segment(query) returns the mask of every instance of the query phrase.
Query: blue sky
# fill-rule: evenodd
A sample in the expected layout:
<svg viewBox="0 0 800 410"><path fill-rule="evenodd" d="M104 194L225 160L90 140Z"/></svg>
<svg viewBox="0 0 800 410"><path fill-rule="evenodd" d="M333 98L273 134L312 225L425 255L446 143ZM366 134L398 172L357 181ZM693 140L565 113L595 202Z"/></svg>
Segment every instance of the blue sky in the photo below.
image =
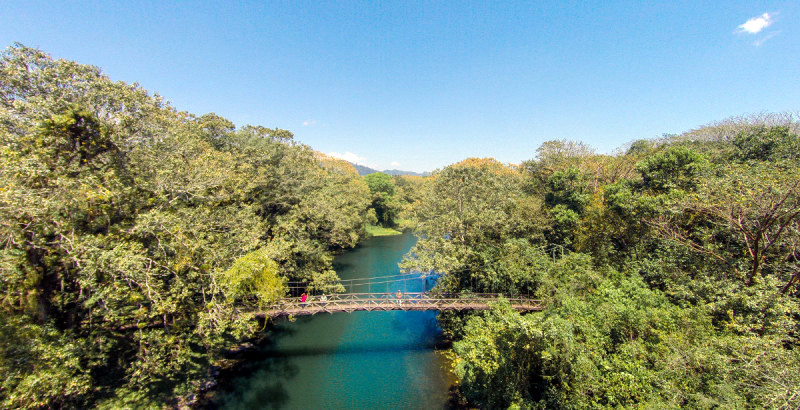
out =
<svg viewBox="0 0 800 410"><path fill-rule="evenodd" d="M613 2L568 1L472 2L417 1L147 2L61 2L0 0L0 42L5 47L16 41L49 52L52 56L100 66L111 79L137 83L169 100L176 108L198 114L214 112L240 125L255 124L292 130L297 140L325 153L337 153L371 167L429 171L469 157L493 157L513 164L533 157L543 141L563 138L584 141L601 152L611 152L632 140L682 132L706 123L745 113L800 111L800 1L647 1Z"/></svg>

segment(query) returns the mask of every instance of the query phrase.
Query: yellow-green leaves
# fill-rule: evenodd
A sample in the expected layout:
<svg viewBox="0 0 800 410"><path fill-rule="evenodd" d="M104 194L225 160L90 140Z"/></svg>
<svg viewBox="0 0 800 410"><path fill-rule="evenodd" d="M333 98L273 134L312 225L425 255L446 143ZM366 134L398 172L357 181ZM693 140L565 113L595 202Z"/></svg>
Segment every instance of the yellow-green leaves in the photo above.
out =
<svg viewBox="0 0 800 410"><path fill-rule="evenodd" d="M286 279L278 275L278 264L268 256L265 248L261 248L246 255L236 260L231 268L222 274L220 281L227 298L231 300L240 300L255 297L260 306L271 303L286 295L287 290Z"/></svg>
<svg viewBox="0 0 800 410"><path fill-rule="evenodd" d="M252 318L252 302L269 303L285 294L287 280L305 281L309 288L339 290L330 252L354 246L364 234L363 227L370 198L367 186L348 165L324 162L308 147L294 142L289 131L248 126L238 129L230 121L212 114L197 117L177 111L138 86L108 80L97 68L51 58L41 51L16 45L0 55L0 313L42 325L52 321L54 331L75 342L75 360L85 365L82 396L65 405L56 394L43 395L45 402L28 395L32 387L19 382L29 373L34 381L43 374L14 367L20 378L11 379L0 365L0 406L13 396L15 406L62 407L91 407L99 395L114 397L111 407L142 407L163 405L165 400L186 392L206 372L218 353L239 338L252 336L260 327ZM49 368L34 355L33 365ZM23 328L13 321L9 333ZM49 382L37 386L58 388L57 383ZM31 333L32 343L43 340Z"/></svg>

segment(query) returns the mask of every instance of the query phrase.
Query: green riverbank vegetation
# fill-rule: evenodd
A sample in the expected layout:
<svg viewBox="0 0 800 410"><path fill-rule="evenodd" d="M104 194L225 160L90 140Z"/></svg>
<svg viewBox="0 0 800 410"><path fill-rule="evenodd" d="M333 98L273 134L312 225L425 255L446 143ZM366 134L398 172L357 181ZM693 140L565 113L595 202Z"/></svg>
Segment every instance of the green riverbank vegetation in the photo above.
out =
<svg viewBox="0 0 800 410"><path fill-rule="evenodd" d="M363 179L369 188L372 200L367 216L369 223L366 228L367 232L370 236L384 236L399 235L404 230L412 227L412 221L409 217L412 207L419 199L419 190L425 178L417 176L391 176L385 173L379 172L364 176Z"/></svg>
<svg viewBox="0 0 800 410"><path fill-rule="evenodd" d="M214 372L214 363L229 348L263 328L247 311L285 295L287 280L305 282L309 290L327 287L338 278L331 265L334 253L353 247L364 237L370 203L370 189L349 163L327 157L293 140L291 132L255 126L236 128L230 121L213 114L198 116L177 110L139 86L110 81L95 67L54 59L40 51L19 45L7 49L0 58L0 339L0 408L109 407L119 408L176 406L200 388Z"/></svg>
<svg viewBox="0 0 800 410"><path fill-rule="evenodd" d="M389 236L400 235L403 233L395 229L390 228L386 228L378 225L367 225L365 228L368 235L371 236Z"/></svg>
<svg viewBox="0 0 800 410"><path fill-rule="evenodd" d="M413 212L420 240L404 262L405 269L441 273L437 289L449 292L496 292L534 295L546 303L545 311L522 315L501 304L486 313L440 313L440 325L453 338L454 364L461 394L471 405L483 408L594 408L617 407L666 408L800 408L800 253L800 147L797 118L790 115L766 115L725 121L654 141L637 141L619 155L598 155L582 143L561 140L543 143L533 159L518 166L505 165L491 159L471 159L443 168L428 179Z"/></svg>
<svg viewBox="0 0 800 410"><path fill-rule="evenodd" d="M453 343L454 365L463 399L480 408L717 407L800 408L800 254L800 148L797 117L774 114L723 121L676 136L637 141L616 155L600 155L577 141L544 142L532 159L516 166L489 159L468 159L435 172L431 177L359 176L351 164L328 157L294 140L290 131L254 126L239 127L215 114L196 115L179 111L139 86L110 81L98 68L55 59L40 51L15 44L0 56L0 408L123 408L188 406L197 392L209 386L224 353L263 329L264 323L252 317L252 310L286 295L288 281L303 282L308 291L337 289L332 257L378 231L414 229L420 240L403 263L404 269L441 274L436 289L456 293L492 292L533 295L545 302L545 311L521 315L502 303L485 313L441 313L440 324Z"/></svg>

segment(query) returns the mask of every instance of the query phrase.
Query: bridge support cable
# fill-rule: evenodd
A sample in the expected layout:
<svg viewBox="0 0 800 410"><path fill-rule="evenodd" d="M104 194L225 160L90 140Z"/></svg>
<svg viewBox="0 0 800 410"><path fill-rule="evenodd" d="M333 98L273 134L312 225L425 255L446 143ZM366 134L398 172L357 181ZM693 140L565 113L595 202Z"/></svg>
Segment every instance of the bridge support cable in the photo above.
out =
<svg viewBox="0 0 800 410"><path fill-rule="evenodd" d="M398 275L389 275L370 278L345 279L320 285L328 289L334 289L340 286L345 289L345 293L353 294L358 293L390 292L400 290L404 292L415 291L417 288L421 291L429 290L432 286L431 279L436 277L434 275L412 274L402 274ZM317 289L312 289L309 282L303 282L293 281L288 283L289 294L293 297L298 297L301 293L322 294L330 294L337 292L319 290L320 284L317 284Z"/></svg>

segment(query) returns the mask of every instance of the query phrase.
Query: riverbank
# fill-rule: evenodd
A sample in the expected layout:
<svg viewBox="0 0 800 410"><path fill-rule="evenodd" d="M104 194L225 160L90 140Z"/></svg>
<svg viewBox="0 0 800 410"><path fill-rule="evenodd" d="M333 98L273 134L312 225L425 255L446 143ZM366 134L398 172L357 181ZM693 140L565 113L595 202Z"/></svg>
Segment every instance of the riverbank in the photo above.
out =
<svg viewBox="0 0 800 410"><path fill-rule="evenodd" d="M401 235L403 232L390 228L386 228L381 226L375 225L366 225L366 231L369 237L373 237L390 236Z"/></svg>

